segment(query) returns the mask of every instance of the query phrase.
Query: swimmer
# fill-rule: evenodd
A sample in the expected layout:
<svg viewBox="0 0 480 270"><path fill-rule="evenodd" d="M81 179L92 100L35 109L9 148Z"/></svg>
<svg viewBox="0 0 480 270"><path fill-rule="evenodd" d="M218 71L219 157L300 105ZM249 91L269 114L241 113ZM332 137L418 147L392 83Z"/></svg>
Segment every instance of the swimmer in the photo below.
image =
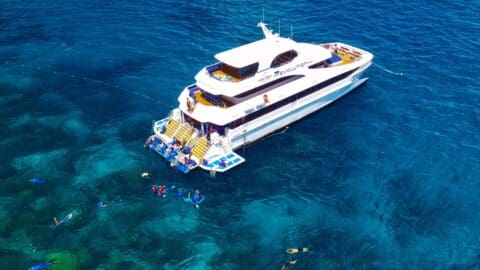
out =
<svg viewBox="0 0 480 270"><path fill-rule="evenodd" d="M188 196L189 197L185 198L184 199L185 202L193 204L196 208L199 208L199 205L195 203L193 199L191 198L190 193L189 191Z"/></svg>
<svg viewBox="0 0 480 270"><path fill-rule="evenodd" d="M297 260L290 260L292 261L288 261L288 262L283 264L281 268L281 270L293 269L293 266L296 264Z"/></svg>
<svg viewBox="0 0 480 270"><path fill-rule="evenodd" d="M301 252L304 253L309 252L309 249L304 247L305 248L289 248L287 251L287 253L292 254L296 254Z"/></svg>
<svg viewBox="0 0 480 270"><path fill-rule="evenodd" d="M193 197L193 201L196 203L201 203L204 199L205 197L201 194L200 190L196 190L195 193L195 195Z"/></svg>
<svg viewBox="0 0 480 270"><path fill-rule="evenodd" d="M165 189L166 189L165 185L160 185L158 188L158 196L165 197L166 197L165 193Z"/></svg>
<svg viewBox="0 0 480 270"><path fill-rule="evenodd" d="M50 260L49 260L45 262L35 265L29 268L29 270L39 270L48 268L50 266L55 263L56 259L52 259Z"/></svg>
<svg viewBox="0 0 480 270"><path fill-rule="evenodd" d="M99 210L103 208L105 208L109 205L103 203L102 201L101 201L97 203L97 209Z"/></svg>
<svg viewBox="0 0 480 270"><path fill-rule="evenodd" d="M192 198L189 191L188 196L187 198L184 198L184 201L192 204L197 208L199 208L199 204L200 204L204 201L205 197L205 196L201 194L200 190L196 190L195 194Z"/></svg>
<svg viewBox="0 0 480 270"><path fill-rule="evenodd" d="M38 178L34 178L30 180L31 183L36 184L41 184L46 183L46 180L44 179Z"/></svg>
<svg viewBox="0 0 480 270"><path fill-rule="evenodd" d="M183 198L184 194L185 196L185 191L184 189L180 187L177 192L177 194L176 198L178 199Z"/></svg>
<svg viewBox="0 0 480 270"><path fill-rule="evenodd" d="M155 185L153 185L151 189L152 190L152 194L155 195L158 193L158 187Z"/></svg>
<svg viewBox="0 0 480 270"><path fill-rule="evenodd" d="M176 187L177 186L173 185L170 187L165 188L164 194L166 194L162 197L165 197L170 191L171 190L175 189Z"/></svg>
<svg viewBox="0 0 480 270"><path fill-rule="evenodd" d="M141 172L141 177L144 178L148 178L152 175L151 174L147 172L143 172L142 174Z"/></svg>
<svg viewBox="0 0 480 270"><path fill-rule="evenodd" d="M54 216L55 225L52 225L48 227L53 230L57 228L59 226L67 222L72 219L73 215L73 211L72 213L70 213L61 220L59 222Z"/></svg>

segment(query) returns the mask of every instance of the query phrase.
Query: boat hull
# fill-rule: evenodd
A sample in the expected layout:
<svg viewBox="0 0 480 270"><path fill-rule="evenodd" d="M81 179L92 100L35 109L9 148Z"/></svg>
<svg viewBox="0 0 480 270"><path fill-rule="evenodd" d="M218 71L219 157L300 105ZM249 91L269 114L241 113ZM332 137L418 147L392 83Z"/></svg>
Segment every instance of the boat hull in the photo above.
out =
<svg viewBox="0 0 480 270"><path fill-rule="evenodd" d="M233 135L231 140L233 149L237 149L254 142L261 138L287 126L292 123L301 119L321 109L350 92L365 82L368 78L358 79L361 75L362 71L338 83L334 89L314 93L275 111L263 116L254 122L240 127L232 131Z"/></svg>

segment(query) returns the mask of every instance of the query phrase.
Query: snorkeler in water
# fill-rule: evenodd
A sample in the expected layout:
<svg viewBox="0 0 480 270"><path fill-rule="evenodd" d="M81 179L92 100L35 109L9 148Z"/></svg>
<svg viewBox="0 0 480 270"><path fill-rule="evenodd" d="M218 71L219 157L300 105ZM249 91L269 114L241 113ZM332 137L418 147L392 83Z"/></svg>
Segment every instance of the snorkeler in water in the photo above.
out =
<svg viewBox="0 0 480 270"><path fill-rule="evenodd" d="M196 203L201 203L204 199L205 197L202 195L200 190L196 190L194 195L193 197L193 201Z"/></svg>
<svg viewBox="0 0 480 270"><path fill-rule="evenodd" d="M28 269L29 270L39 270L48 268L50 266L55 263L56 259L53 259L49 260L33 266Z"/></svg>
<svg viewBox="0 0 480 270"><path fill-rule="evenodd" d="M167 187L165 188L163 197L164 197L172 190L176 188L176 187L177 186L173 185L169 187Z"/></svg>
<svg viewBox="0 0 480 270"><path fill-rule="evenodd" d="M152 175L151 174L147 172L143 172L142 174L141 172L141 177L144 178L148 178Z"/></svg>
<svg viewBox="0 0 480 270"><path fill-rule="evenodd" d="M42 184L46 183L46 180L41 178L32 178L34 179L30 179L30 182L34 184Z"/></svg>
<svg viewBox="0 0 480 270"><path fill-rule="evenodd" d="M188 197L183 199L185 200L184 201L192 204L197 208L201 207L198 205L200 204L204 201L205 197L203 194L201 194L200 190L196 190L194 196L192 197L190 196L190 192L188 193Z"/></svg>
<svg viewBox="0 0 480 270"><path fill-rule="evenodd" d="M101 210L103 208L107 208L105 207L109 206L101 201L97 203L97 210Z"/></svg>
<svg viewBox="0 0 480 270"><path fill-rule="evenodd" d="M305 248L291 248L287 249L287 253L291 254L304 253L309 252L309 249L304 247Z"/></svg>
<svg viewBox="0 0 480 270"><path fill-rule="evenodd" d="M281 266L281 270L284 270L293 269L294 266L297 262L297 260L291 260L285 263Z"/></svg>
<svg viewBox="0 0 480 270"><path fill-rule="evenodd" d="M186 191L182 188L180 187L177 192L176 199L180 199L183 198L184 194L185 196Z"/></svg>
<svg viewBox="0 0 480 270"><path fill-rule="evenodd" d="M158 192L158 186L156 185L152 185L151 191L152 189L152 194L155 196Z"/></svg>
<svg viewBox="0 0 480 270"><path fill-rule="evenodd" d="M167 196L165 194L165 192L166 186L164 185L160 185L158 188L158 196L163 197Z"/></svg>
<svg viewBox="0 0 480 270"><path fill-rule="evenodd" d="M71 220L73 216L73 212L71 213L70 213L61 220L59 221L58 221L55 216L54 219L55 224L48 227L53 230L54 230L59 226Z"/></svg>
<svg viewBox="0 0 480 270"><path fill-rule="evenodd" d="M174 185L170 187L166 187L165 185L152 185L151 191L152 189L152 195L155 196L157 195L161 197L166 197L168 193L172 190L176 188L176 186Z"/></svg>

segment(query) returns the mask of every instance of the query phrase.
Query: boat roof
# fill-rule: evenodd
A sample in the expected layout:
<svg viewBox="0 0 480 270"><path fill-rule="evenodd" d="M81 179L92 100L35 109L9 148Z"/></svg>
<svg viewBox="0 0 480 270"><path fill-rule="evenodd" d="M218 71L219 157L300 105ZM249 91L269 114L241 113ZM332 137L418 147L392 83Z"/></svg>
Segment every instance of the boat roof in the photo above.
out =
<svg viewBox="0 0 480 270"><path fill-rule="evenodd" d="M270 64L274 57L281 53L294 49L296 43L292 40L287 38L278 37L266 38L238 47L216 54L214 58L228 65L237 68L241 68L256 63L263 63L267 62Z"/></svg>
<svg viewBox="0 0 480 270"><path fill-rule="evenodd" d="M299 55L303 55L303 57L314 59L327 59L331 57L330 52L321 46L307 43L298 43L291 39L278 36L271 36L273 37L263 39L216 54L215 57L219 61L236 68L241 68L252 64L259 63L259 71L270 68L272 62L275 57L290 50L295 50Z"/></svg>

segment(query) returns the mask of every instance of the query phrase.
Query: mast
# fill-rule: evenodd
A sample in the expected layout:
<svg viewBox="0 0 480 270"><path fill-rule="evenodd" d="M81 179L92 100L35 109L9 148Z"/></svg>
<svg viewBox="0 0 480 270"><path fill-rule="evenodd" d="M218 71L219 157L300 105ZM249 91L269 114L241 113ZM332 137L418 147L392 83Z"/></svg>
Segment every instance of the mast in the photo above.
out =
<svg viewBox="0 0 480 270"><path fill-rule="evenodd" d="M273 30L268 29L265 23L261 22L260 22L256 25L261 28L266 39L273 38L275 36L272 31Z"/></svg>

